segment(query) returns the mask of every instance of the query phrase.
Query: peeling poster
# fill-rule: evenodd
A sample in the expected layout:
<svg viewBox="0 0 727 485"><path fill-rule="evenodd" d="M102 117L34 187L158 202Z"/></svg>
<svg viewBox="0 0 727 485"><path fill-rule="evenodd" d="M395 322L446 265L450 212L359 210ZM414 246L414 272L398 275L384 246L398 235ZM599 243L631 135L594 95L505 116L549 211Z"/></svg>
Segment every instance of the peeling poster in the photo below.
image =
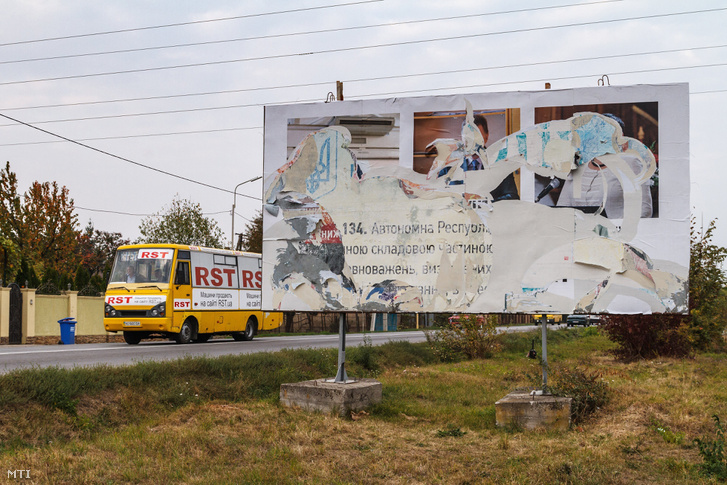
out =
<svg viewBox="0 0 727 485"><path fill-rule="evenodd" d="M687 312L689 244L688 85L678 84L538 92L494 93L267 107L265 130L263 237L263 308L269 310L319 311L521 313L634 313Z"/></svg>

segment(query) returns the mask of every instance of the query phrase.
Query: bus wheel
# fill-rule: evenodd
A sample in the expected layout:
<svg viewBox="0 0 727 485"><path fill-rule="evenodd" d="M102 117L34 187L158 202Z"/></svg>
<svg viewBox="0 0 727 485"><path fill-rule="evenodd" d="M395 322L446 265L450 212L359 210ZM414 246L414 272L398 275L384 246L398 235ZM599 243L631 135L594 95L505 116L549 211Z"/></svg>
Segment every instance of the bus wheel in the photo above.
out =
<svg viewBox="0 0 727 485"><path fill-rule="evenodd" d="M249 319L247 323L245 332L243 334L243 340L248 341L252 341L254 337L255 333L255 329L256 325L253 319Z"/></svg>
<svg viewBox="0 0 727 485"><path fill-rule="evenodd" d="M239 341L249 341L253 340L255 333L255 329L256 325L254 319L250 318L246 324L246 328L244 332L237 332L232 335L234 340Z"/></svg>
<svg viewBox="0 0 727 485"><path fill-rule="evenodd" d="M142 334L139 332L134 332L124 331L123 334L124 339L127 344L134 345L139 344L142 339Z"/></svg>
<svg viewBox="0 0 727 485"><path fill-rule="evenodd" d="M190 343L193 331L192 325L188 319L183 324L181 328L179 333L174 337L175 341L180 344L185 344Z"/></svg>

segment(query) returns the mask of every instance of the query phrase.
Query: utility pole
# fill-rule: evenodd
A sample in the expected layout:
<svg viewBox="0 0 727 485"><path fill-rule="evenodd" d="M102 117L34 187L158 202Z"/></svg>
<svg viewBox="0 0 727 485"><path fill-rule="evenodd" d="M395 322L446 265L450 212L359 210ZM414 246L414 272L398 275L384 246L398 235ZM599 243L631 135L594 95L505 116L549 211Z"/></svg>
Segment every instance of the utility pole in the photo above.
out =
<svg viewBox="0 0 727 485"><path fill-rule="evenodd" d="M247 183L255 181L262 178L262 176L258 176L253 178L246 181L240 183L235 187L234 192L232 210L231 216L232 216L231 241L230 247L233 249L235 248L235 232L234 228L235 224L236 195L236 192L239 187Z"/></svg>

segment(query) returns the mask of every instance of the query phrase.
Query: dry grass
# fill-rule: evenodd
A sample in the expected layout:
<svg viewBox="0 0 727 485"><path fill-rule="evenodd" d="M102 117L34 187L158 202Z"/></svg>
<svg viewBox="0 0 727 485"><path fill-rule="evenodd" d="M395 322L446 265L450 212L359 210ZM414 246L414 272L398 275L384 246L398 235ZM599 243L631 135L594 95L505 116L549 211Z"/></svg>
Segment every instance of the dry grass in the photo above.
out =
<svg viewBox="0 0 727 485"><path fill-rule="evenodd" d="M588 364L601 370L614 395L609 404L584 423L567 432L510 432L494 427L494 402L514 387L527 385L538 368L529 360L505 354L492 359L424 366L381 366L377 377L384 384L384 402L351 420L285 408L270 399L200 400L152 412L144 411L159 405L148 395L128 386L80 397L76 416L35 404L20 410L4 409L0 414L2 426L13 420L12 430L34 425L40 435L61 437L52 443L38 439L26 446L9 447L1 456L9 469L30 469L33 483L196 483L471 484L482 483L583 484L710 483L710 479L700 476L696 465L702 462L691 440L712 433L711 414L727 416L727 390L725 386L727 355L706 355L685 361L664 359L630 364L619 364L601 350L609 346L600 336L558 343L558 365ZM680 443L667 442L656 430L656 423L684 436ZM439 437L438 431L454 427L465 433L458 437ZM4 444L12 437L1 434Z"/></svg>

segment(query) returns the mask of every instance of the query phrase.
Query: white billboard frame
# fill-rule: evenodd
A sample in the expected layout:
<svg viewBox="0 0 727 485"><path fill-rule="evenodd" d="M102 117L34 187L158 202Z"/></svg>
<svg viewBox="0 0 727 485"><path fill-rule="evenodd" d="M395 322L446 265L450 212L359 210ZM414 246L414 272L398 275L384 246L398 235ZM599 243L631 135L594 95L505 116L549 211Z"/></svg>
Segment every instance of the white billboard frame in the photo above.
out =
<svg viewBox="0 0 727 485"><path fill-rule="evenodd" d="M263 243L263 306L266 310L319 311L514 313L684 313L688 312L689 225L689 109L687 84L603 87L529 92L482 93L276 106L265 108ZM558 177L575 188L593 163L577 164L587 155L616 174L623 193L623 214L617 217L605 215L607 184L605 172L596 174L593 184L603 184L604 201L594 214L583 208L549 206L534 201L541 191L540 179ZM414 142L423 112L436 118L462 117L461 135L431 141L438 154L427 174L416 167L424 155L415 151ZM633 125L629 137L601 112L616 104L627 111L630 104L658 133L658 145L651 142L651 149L658 152L658 168ZM472 118L479 112L486 116L507 111L508 134L485 145ZM490 188L517 168L518 200L494 201ZM582 127L587 123L615 147L599 155L584 145ZM539 124L546 108L564 111L573 106L605 107ZM642 203L632 202L650 189L654 195L659 217L633 215L629 207L644 211ZM339 172L311 161L311 153L326 149L329 157L340 157ZM485 170L467 171L458 158L479 155L485 160ZM529 157L515 155L517 141L527 144ZM658 117L639 109L646 102L658 107ZM626 164L637 158L641 164L630 173ZM372 146L360 145L363 138L378 140ZM568 141L554 144L555 132ZM658 177L658 192L648 188ZM538 148L531 141L548 139ZM561 156L563 164L550 163Z"/></svg>

